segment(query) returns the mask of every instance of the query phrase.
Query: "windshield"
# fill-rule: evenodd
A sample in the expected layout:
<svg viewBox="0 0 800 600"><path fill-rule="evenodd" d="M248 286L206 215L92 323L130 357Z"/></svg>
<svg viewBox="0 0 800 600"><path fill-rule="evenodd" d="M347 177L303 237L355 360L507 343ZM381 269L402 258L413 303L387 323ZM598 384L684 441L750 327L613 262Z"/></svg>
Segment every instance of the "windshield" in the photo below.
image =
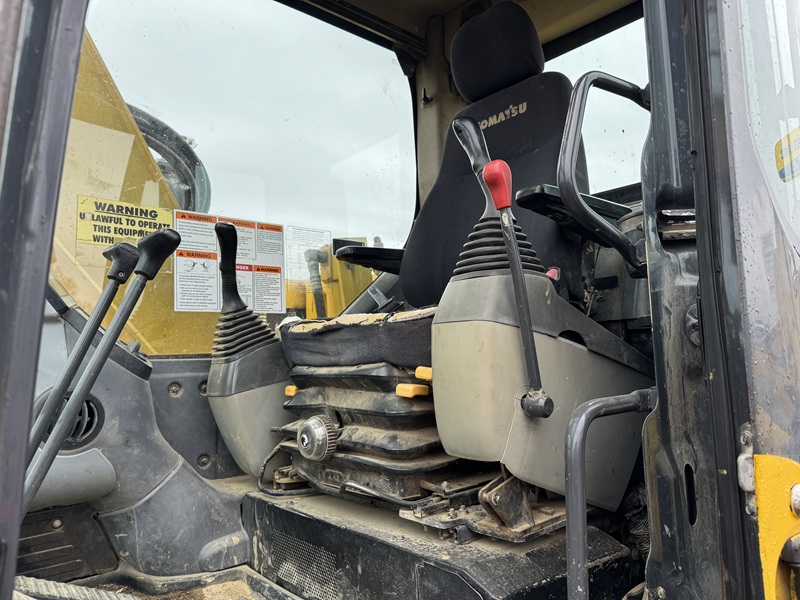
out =
<svg viewBox="0 0 800 600"><path fill-rule="evenodd" d="M594 193L641 182L641 154L649 125L649 113L627 100L600 90L592 89L585 113L582 135L586 152L590 191ZM646 43L643 20L638 20L598 38L548 62L548 70L562 72L573 82L588 71L597 70L625 79L643 88L648 82Z"/></svg>
<svg viewBox="0 0 800 600"><path fill-rule="evenodd" d="M412 222L416 200L416 175L411 92L394 53L278 3L237 0L225 3L188 1L124 3L94 0L90 10L70 133L59 214L57 245L50 277L83 308L90 311L103 285L105 262L99 254L106 245L123 240L133 241L153 228L168 224L179 230L185 239L174 260L168 262L133 317L122 339L139 339L148 353L208 353L220 307L217 264L219 253L212 226L218 220L233 221L239 233L239 286L245 301L275 324L288 314L310 317L337 315L373 280L377 273L334 260L335 247L351 244L402 248ZM152 207L151 213L124 214L131 205Z"/></svg>

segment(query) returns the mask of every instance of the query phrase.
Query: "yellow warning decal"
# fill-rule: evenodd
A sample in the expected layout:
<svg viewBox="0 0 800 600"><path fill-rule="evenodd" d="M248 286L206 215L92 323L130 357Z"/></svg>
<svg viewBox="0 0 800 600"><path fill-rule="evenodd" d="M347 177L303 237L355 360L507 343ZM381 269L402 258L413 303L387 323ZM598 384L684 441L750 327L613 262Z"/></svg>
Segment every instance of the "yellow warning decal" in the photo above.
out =
<svg viewBox="0 0 800 600"><path fill-rule="evenodd" d="M791 131L789 134L778 141L775 147L775 154L776 166L779 176L784 182L788 182L800 175L800 126Z"/></svg>
<svg viewBox="0 0 800 600"><path fill-rule="evenodd" d="M79 196L77 204L77 225L76 238L78 242L108 246L123 241L136 242L142 237L160 228L172 226L172 210L158 207L136 205L124 202L111 201L87 196Z"/></svg>

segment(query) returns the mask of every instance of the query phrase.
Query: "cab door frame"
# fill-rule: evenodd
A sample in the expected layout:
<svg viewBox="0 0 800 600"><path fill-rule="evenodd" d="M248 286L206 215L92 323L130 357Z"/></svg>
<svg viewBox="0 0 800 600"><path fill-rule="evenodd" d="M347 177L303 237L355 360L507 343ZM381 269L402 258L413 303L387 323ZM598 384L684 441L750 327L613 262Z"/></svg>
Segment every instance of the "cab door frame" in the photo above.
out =
<svg viewBox="0 0 800 600"><path fill-rule="evenodd" d="M0 362L0 598L11 598L15 573L25 467L25 457L32 412L34 387L57 202L88 0L0 0L0 188Z"/></svg>

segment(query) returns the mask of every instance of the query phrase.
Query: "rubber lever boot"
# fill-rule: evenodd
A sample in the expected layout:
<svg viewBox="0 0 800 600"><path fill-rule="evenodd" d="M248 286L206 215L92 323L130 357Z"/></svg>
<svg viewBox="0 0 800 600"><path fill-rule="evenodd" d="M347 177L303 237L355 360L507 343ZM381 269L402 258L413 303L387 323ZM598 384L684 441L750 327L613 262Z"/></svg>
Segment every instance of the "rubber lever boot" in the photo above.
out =
<svg viewBox="0 0 800 600"><path fill-rule="evenodd" d="M218 222L215 226L215 232L220 246L220 262L219 267L222 284L222 314L227 314L247 308L238 291L236 275L236 259L238 243L238 238L236 228L233 224L225 222Z"/></svg>
<svg viewBox="0 0 800 600"><path fill-rule="evenodd" d="M137 263L139 254L136 247L126 242L121 242L104 250L102 255L112 262L107 275L108 282L83 328L75 345L68 357L67 362L36 417L30 433L26 464L30 465L35 453L46 433L47 429L59 413L68 387L74 378L117 293L119 286L127 281Z"/></svg>
<svg viewBox="0 0 800 600"><path fill-rule="evenodd" d="M220 270L222 282L222 305L221 314L216 325L212 351L212 359L232 356L263 342L277 339L274 332L256 313L249 309L239 294L236 276L236 260L238 240L236 228L233 224L226 222L219 222L214 226L220 248Z"/></svg>
<svg viewBox="0 0 800 600"><path fill-rule="evenodd" d="M552 401L543 390L536 352L533 330L521 256L514 227L514 218L511 211L512 179L510 168L503 160L496 160L487 164L483 171L483 176L499 214L510 267L520 326L522 343L530 389L519 398L522 407L529 417L549 418L555 408Z"/></svg>

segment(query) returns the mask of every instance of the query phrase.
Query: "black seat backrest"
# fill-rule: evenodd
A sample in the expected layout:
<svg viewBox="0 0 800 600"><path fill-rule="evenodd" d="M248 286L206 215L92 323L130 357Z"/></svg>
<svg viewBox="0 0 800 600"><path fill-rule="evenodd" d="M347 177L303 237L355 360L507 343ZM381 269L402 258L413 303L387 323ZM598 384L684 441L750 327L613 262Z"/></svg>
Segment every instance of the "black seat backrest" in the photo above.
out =
<svg viewBox="0 0 800 600"><path fill-rule="evenodd" d="M461 95L471 103L458 116L470 116L481 124L492 159L504 159L512 169L514 190L537 184L555 184L558 157L572 86L568 79L560 73L542 73L544 55L534 26L524 9L511 2L502 2L464 24L455 35L451 50L451 66L455 83ZM445 142L440 172L413 225L401 264L400 277L404 296L412 306L421 307L438 303L451 275L467 237L483 212L485 201L466 155L450 129ZM558 227L552 220L515 206L514 213L545 267L559 266L572 296L580 295L580 240ZM581 191L588 191L585 160L581 150L578 178Z"/></svg>

